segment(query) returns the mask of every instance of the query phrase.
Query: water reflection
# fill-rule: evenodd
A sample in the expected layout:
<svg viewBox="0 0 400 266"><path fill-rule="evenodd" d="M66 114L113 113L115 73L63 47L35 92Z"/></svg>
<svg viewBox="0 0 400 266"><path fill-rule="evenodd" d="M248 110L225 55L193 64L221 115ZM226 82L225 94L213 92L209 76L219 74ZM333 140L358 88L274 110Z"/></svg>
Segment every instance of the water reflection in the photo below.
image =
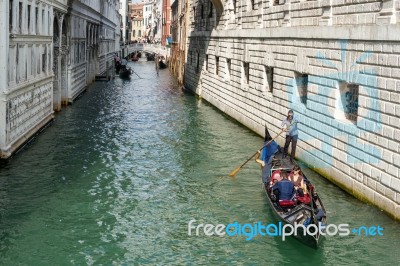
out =
<svg viewBox="0 0 400 266"><path fill-rule="evenodd" d="M329 212L329 223L348 223L352 226L379 225L385 228L383 237L331 237L322 242L321 248L315 251L290 238L285 241L272 237L255 237L251 242L242 237L196 237L187 235L187 223L194 218L199 223L225 224L236 221L243 223L275 223L261 187L260 168L254 163L250 163L233 179L226 176L261 145L263 139L229 119L214 108L190 94L183 93L165 69L157 77L153 63L139 62L131 65L138 75L133 75L131 81L116 80L106 83L96 83L75 103L58 114L54 123L25 150L0 169L0 261L6 265L26 264L30 265L57 264L118 264L147 264L177 265L188 264L219 265L224 263L241 265L294 263L315 265L372 264L395 264L400 260L397 250L399 243L399 225L375 208L357 200L309 170L304 171L315 184Z"/></svg>

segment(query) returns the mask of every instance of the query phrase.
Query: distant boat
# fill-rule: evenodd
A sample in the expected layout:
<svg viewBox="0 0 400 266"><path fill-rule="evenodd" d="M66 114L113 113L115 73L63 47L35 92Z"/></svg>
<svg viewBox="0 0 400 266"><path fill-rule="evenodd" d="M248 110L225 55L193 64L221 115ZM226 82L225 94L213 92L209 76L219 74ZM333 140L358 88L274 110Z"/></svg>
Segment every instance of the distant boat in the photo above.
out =
<svg viewBox="0 0 400 266"><path fill-rule="evenodd" d="M163 61L164 60L160 60L159 63L159 67L160 69L164 69L168 67L167 66Z"/></svg>
<svg viewBox="0 0 400 266"><path fill-rule="evenodd" d="M119 71L119 77L123 79L129 79L131 76L133 72L131 68L129 67L128 69L128 60L124 59L122 59L121 62L121 67Z"/></svg>
<svg viewBox="0 0 400 266"><path fill-rule="evenodd" d="M140 59L136 56L132 56L131 60L134 61L134 62L139 60Z"/></svg>
<svg viewBox="0 0 400 266"><path fill-rule="evenodd" d="M130 79L131 74L133 73L131 69L132 68L121 68L119 72L119 77L122 79Z"/></svg>
<svg viewBox="0 0 400 266"><path fill-rule="evenodd" d="M146 55L147 61L154 61L155 59L155 54L153 54L147 53Z"/></svg>

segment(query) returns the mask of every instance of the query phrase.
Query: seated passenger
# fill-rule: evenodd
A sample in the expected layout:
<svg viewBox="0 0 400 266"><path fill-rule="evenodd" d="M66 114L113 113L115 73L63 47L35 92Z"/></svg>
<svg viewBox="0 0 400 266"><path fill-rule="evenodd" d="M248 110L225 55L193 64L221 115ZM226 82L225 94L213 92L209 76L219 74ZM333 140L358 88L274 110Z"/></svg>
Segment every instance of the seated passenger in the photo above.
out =
<svg viewBox="0 0 400 266"><path fill-rule="evenodd" d="M304 178L299 166L294 166L293 170L292 171L289 176L289 178L294 184L295 189L299 196L303 197L307 192L307 188L304 182Z"/></svg>
<svg viewBox="0 0 400 266"><path fill-rule="evenodd" d="M294 183L289 180L288 179L287 173L285 171L281 171L280 175L282 178L282 180L278 182L272 187L272 191L277 190L279 193L279 200L292 200L293 197L295 192L294 187Z"/></svg>
<svg viewBox="0 0 400 266"><path fill-rule="evenodd" d="M272 186L278 182L282 180L281 174L281 170L276 170L272 172L270 180L270 185Z"/></svg>

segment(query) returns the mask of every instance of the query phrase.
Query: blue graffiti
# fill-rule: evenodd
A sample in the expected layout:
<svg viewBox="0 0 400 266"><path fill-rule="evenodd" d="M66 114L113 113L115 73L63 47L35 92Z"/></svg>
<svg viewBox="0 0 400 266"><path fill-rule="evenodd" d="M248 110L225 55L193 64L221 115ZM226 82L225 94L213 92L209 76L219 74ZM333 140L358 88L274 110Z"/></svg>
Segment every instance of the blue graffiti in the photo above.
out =
<svg viewBox="0 0 400 266"><path fill-rule="evenodd" d="M364 141L360 141L360 137L365 134L381 130L381 122L376 71L361 64L373 54L368 51L362 53L354 62L350 62L350 56L347 51L347 41L343 40L340 43L340 62L330 60L321 52L316 53L316 58L328 69L332 69L331 73L324 73L318 76L308 76L307 84L317 85L317 92L300 95L305 91L298 88L304 83L304 76L294 78L287 81L289 108L294 110L298 120L301 124L299 137L302 141L311 143L312 148L312 154L320 160L315 160L316 167L323 168L331 166L335 157L350 165L361 163L377 164L382 157L382 150ZM360 85L359 91L365 102L362 108L366 113L357 116L359 105L358 99L352 102L352 97L357 97L354 92L346 90L341 92L340 87L342 83ZM345 118L341 119L337 117L336 113L343 114L353 113L357 114L356 121L352 122ZM341 154L332 154L343 151ZM334 101L336 106L331 106ZM321 145L315 145L317 141ZM303 98L307 99L306 103Z"/></svg>

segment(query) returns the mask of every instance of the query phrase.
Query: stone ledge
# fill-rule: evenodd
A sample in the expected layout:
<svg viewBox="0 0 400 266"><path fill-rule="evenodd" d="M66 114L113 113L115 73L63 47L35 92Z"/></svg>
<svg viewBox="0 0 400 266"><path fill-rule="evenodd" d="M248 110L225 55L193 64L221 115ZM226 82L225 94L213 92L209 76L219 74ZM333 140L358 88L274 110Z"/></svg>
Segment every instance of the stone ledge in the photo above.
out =
<svg viewBox="0 0 400 266"><path fill-rule="evenodd" d="M229 38L264 38L273 39L277 38L300 39L338 39L359 40L382 41L399 41L400 31L400 27L397 25L346 25L344 26L302 26L296 27L274 28L249 29L243 30L213 30L212 32L206 31L198 31L190 32L189 38L198 37Z"/></svg>

